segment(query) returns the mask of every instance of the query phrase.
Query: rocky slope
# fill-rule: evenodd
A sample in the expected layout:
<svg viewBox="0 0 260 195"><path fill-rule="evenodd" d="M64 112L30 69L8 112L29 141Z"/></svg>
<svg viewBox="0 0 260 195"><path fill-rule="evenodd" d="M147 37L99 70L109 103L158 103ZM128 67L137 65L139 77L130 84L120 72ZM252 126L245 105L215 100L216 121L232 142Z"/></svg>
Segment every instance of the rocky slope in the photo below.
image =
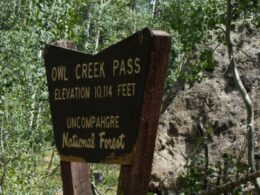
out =
<svg viewBox="0 0 260 195"><path fill-rule="evenodd" d="M244 162L247 163L246 156L246 110L242 99L232 79L225 78L224 74L228 67L227 52L225 46L219 45L214 53L214 57L218 65L212 73L208 73L208 77L203 81L186 90L177 92L172 102L165 112L161 116L159 126L153 165L152 175L150 185L150 189L174 189L176 185L176 178L183 172L185 172L185 166L187 162L187 157L193 154L196 148L201 141L202 134L201 132L203 128L211 131L208 145L209 149L209 163L213 163L219 160L224 153L230 153L240 155ZM232 35L234 43L237 47L234 48L236 52L235 57L237 65L241 75L242 80L254 104L255 117L256 145L260 139L260 41L260 31L252 29L247 25L241 25L237 30L237 34ZM211 47L216 47L217 43ZM179 89L181 87L175 86Z"/></svg>

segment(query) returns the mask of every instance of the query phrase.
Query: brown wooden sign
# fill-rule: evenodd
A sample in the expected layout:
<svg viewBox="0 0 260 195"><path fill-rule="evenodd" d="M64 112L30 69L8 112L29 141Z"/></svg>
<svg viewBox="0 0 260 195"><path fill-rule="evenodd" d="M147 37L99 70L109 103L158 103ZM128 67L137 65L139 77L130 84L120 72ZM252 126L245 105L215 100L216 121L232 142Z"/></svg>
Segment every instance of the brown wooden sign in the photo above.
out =
<svg viewBox="0 0 260 195"><path fill-rule="evenodd" d="M78 51L52 45L47 45L45 49L44 56L48 84L50 105L56 145L62 160L69 161L104 162L108 163L131 164L133 159L133 154L139 129L139 125L143 99L144 95L147 73L149 67L153 37L152 32L147 28L110 47L95 55L91 55Z"/></svg>

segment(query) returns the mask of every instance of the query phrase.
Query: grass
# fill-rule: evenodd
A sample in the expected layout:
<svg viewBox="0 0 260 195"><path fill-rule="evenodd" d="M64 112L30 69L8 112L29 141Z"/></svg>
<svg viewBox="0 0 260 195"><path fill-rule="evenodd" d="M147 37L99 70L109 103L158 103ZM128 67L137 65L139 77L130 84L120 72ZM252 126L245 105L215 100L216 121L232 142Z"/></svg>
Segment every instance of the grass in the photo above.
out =
<svg viewBox="0 0 260 195"><path fill-rule="evenodd" d="M1 164L0 167L0 175L1 177L5 176L3 180L3 186L0 185L0 194L4 194L21 195L25 194L32 195L36 194L43 195L63 195L62 187L62 183L60 169L60 159L55 150L52 146L46 146L44 147L40 147L40 150L35 151L31 150L26 152L22 152L17 158L11 158L13 154L10 152L10 160L6 164L4 170ZM98 192L102 195L115 195L117 191L118 179L119 176L120 166L118 165L98 164L90 163L90 175L91 183L97 188ZM101 175L101 178L98 178L97 175ZM6 154L5 158L9 158ZM22 150L23 148L19 149Z"/></svg>
<svg viewBox="0 0 260 195"><path fill-rule="evenodd" d="M98 192L102 195L115 195L117 191L118 180L119 176L120 169L120 165L103 164L93 163L89 163L90 169L90 176L91 182L96 188ZM49 182L56 186L56 195L62 195L62 185L61 181L60 172L59 161L60 163L59 157L55 151L53 158L50 157L53 155L51 153L53 152L51 152L46 156L45 160L44 158L45 164L44 169L49 171L49 175L45 178L53 181ZM101 175L101 178L98 178L97 175ZM50 164L51 158L52 162Z"/></svg>
<svg viewBox="0 0 260 195"><path fill-rule="evenodd" d="M96 186L97 190L103 195L115 195L117 191L118 179L119 177L120 167L119 165L101 164L96 164L92 163L91 165L90 163L91 177L92 183ZM99 179L102 181L99 181L97 177L95 180L95 175L99 175L100 173L103 177L103 179Z"/></svg>

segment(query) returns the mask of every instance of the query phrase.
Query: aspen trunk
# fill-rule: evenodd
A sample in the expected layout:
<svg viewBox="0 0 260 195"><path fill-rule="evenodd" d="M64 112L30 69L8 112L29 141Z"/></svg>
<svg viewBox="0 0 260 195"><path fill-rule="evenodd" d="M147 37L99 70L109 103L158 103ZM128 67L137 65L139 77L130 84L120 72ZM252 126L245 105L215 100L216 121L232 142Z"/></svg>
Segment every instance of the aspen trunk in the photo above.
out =
<svg viewBox="0 0 260 195"><path fill-rule="evenodd" d="M32 129L34 125L35 117L36 112L35 114L36 104L36 96L37 90L32 96L32 101L31 108L30 117L29 128Z"/></svg>
<svg viewBox="0 0 260 195"><path fill-rule="evenodd" d="M39 128L40 124L41 117L42 111L42 106L41 108L42 104L43 103L39 103L37 116L36 119L36 130Z"/></svg>
<svg viewBox="0 0 260 195"><path fill-rule="evenodd" d="M154 18L156 13L156 10L157 0L154 0L153 5L152 14L152 18Z"/></svg>

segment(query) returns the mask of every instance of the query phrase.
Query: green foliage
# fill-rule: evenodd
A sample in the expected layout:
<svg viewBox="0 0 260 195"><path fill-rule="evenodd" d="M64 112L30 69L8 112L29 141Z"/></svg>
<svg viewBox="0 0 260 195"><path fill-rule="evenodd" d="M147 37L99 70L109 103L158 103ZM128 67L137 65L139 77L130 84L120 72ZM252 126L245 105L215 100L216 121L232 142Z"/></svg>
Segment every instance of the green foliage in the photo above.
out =
<svg viewBox="0 0 260 195"><path fill-rule="evenodd" d="M158 20L160 20L160 28L170 32L173 38L172 51L172 58L169 66L165 90L165 95L171 98L172 92L172 88L178 79L182 83L188 83L192 85L196 82L201 82L204 78L203 71L212 71L216 65L212 58L213 51L209 52L209 43L212 39L212 34L210 31L216 30L223 21L224 23L225 4L224 0L213 1L209 0L190 0L186 1L182 0L170 0L161 2L162 11ZM200 55L198 46L207 48ZM167 107L168 102L166 102Z"/></svg>
<svg viewBox="0 0 260 195"><path fill-rule="evenodd" d="M219 24L219 20L220 20L223 13L223 1L200 0L186 1L179 0L175 1L171 1L164 6L166 6L164 16L164 18L168 17L169 19L167 20L168 24L172 29L178 33L178 38L182 44L183 51L192 51L196 48L196 44L203 40L205 35L208 30L216 28L216 24Z"/></svg>
<svg viewBox="0 0 260 195"><path fill-rule="evenodd" d="M178 79L181 83L187 83L191 85L204 79L205 72L212 71L217 65L212 56L215 50L211 48L213 43L217 41L220 43L225 43L225 35L224 31L226 22L226 0L220 0L214 1L210 0L170 0L161 2L161 12L158 18L156 18L154 25L155 26L170 32L173 38L172 51L172 58L169 66L165 91L166 96L171 97L172 93L172 87ZM259 27L260 23L260 13L259 15L260 3L256 0L235 0L234 3L233 21L249 20L252 25ZM219 31L216 38L211 36L217 31ZM234 25L232 30L235 30Z"/></svg>
<svg viewBox="0 0 260 195"><path fill-rule="evenodd" d="M144 2L133 7L128 1L119 0L115 1L89 1L85 0L65 1L45 1L5 0L0 2L0 185L1 193L6 194L54 194L61 188L60 178L57 165L58 159L56 155L53 163L49 157L53 147L53 138L48 99L45 70L41 56L41 53L45 43L49 43L60 39L74 41L79 47L79 49L94 53L127 36L138 29L142 28L150 23L149 4ZM114 184L116 177L109 172L104 185L110 182ZM111 171L116 172L113 168ZM47 165L52 162L50 166Z"/></svg>
<svg viewBox="0 0 260 195"><path fill-rule="evenodd" d="M234 154L225 153L219 161L211 163L207 169L205 167L205 156L198 150L190 156L188 158L185 172L180 175L177 180L177 185L182 187L177 192L187 194L192 194L202 192L208 190L212 185L216 186L227 183L227 182L236 180L239 177L247 173L249 167L241 162ZM241 186L234 189L233 193L238 194L244 191L246 186Z"/></svg>

